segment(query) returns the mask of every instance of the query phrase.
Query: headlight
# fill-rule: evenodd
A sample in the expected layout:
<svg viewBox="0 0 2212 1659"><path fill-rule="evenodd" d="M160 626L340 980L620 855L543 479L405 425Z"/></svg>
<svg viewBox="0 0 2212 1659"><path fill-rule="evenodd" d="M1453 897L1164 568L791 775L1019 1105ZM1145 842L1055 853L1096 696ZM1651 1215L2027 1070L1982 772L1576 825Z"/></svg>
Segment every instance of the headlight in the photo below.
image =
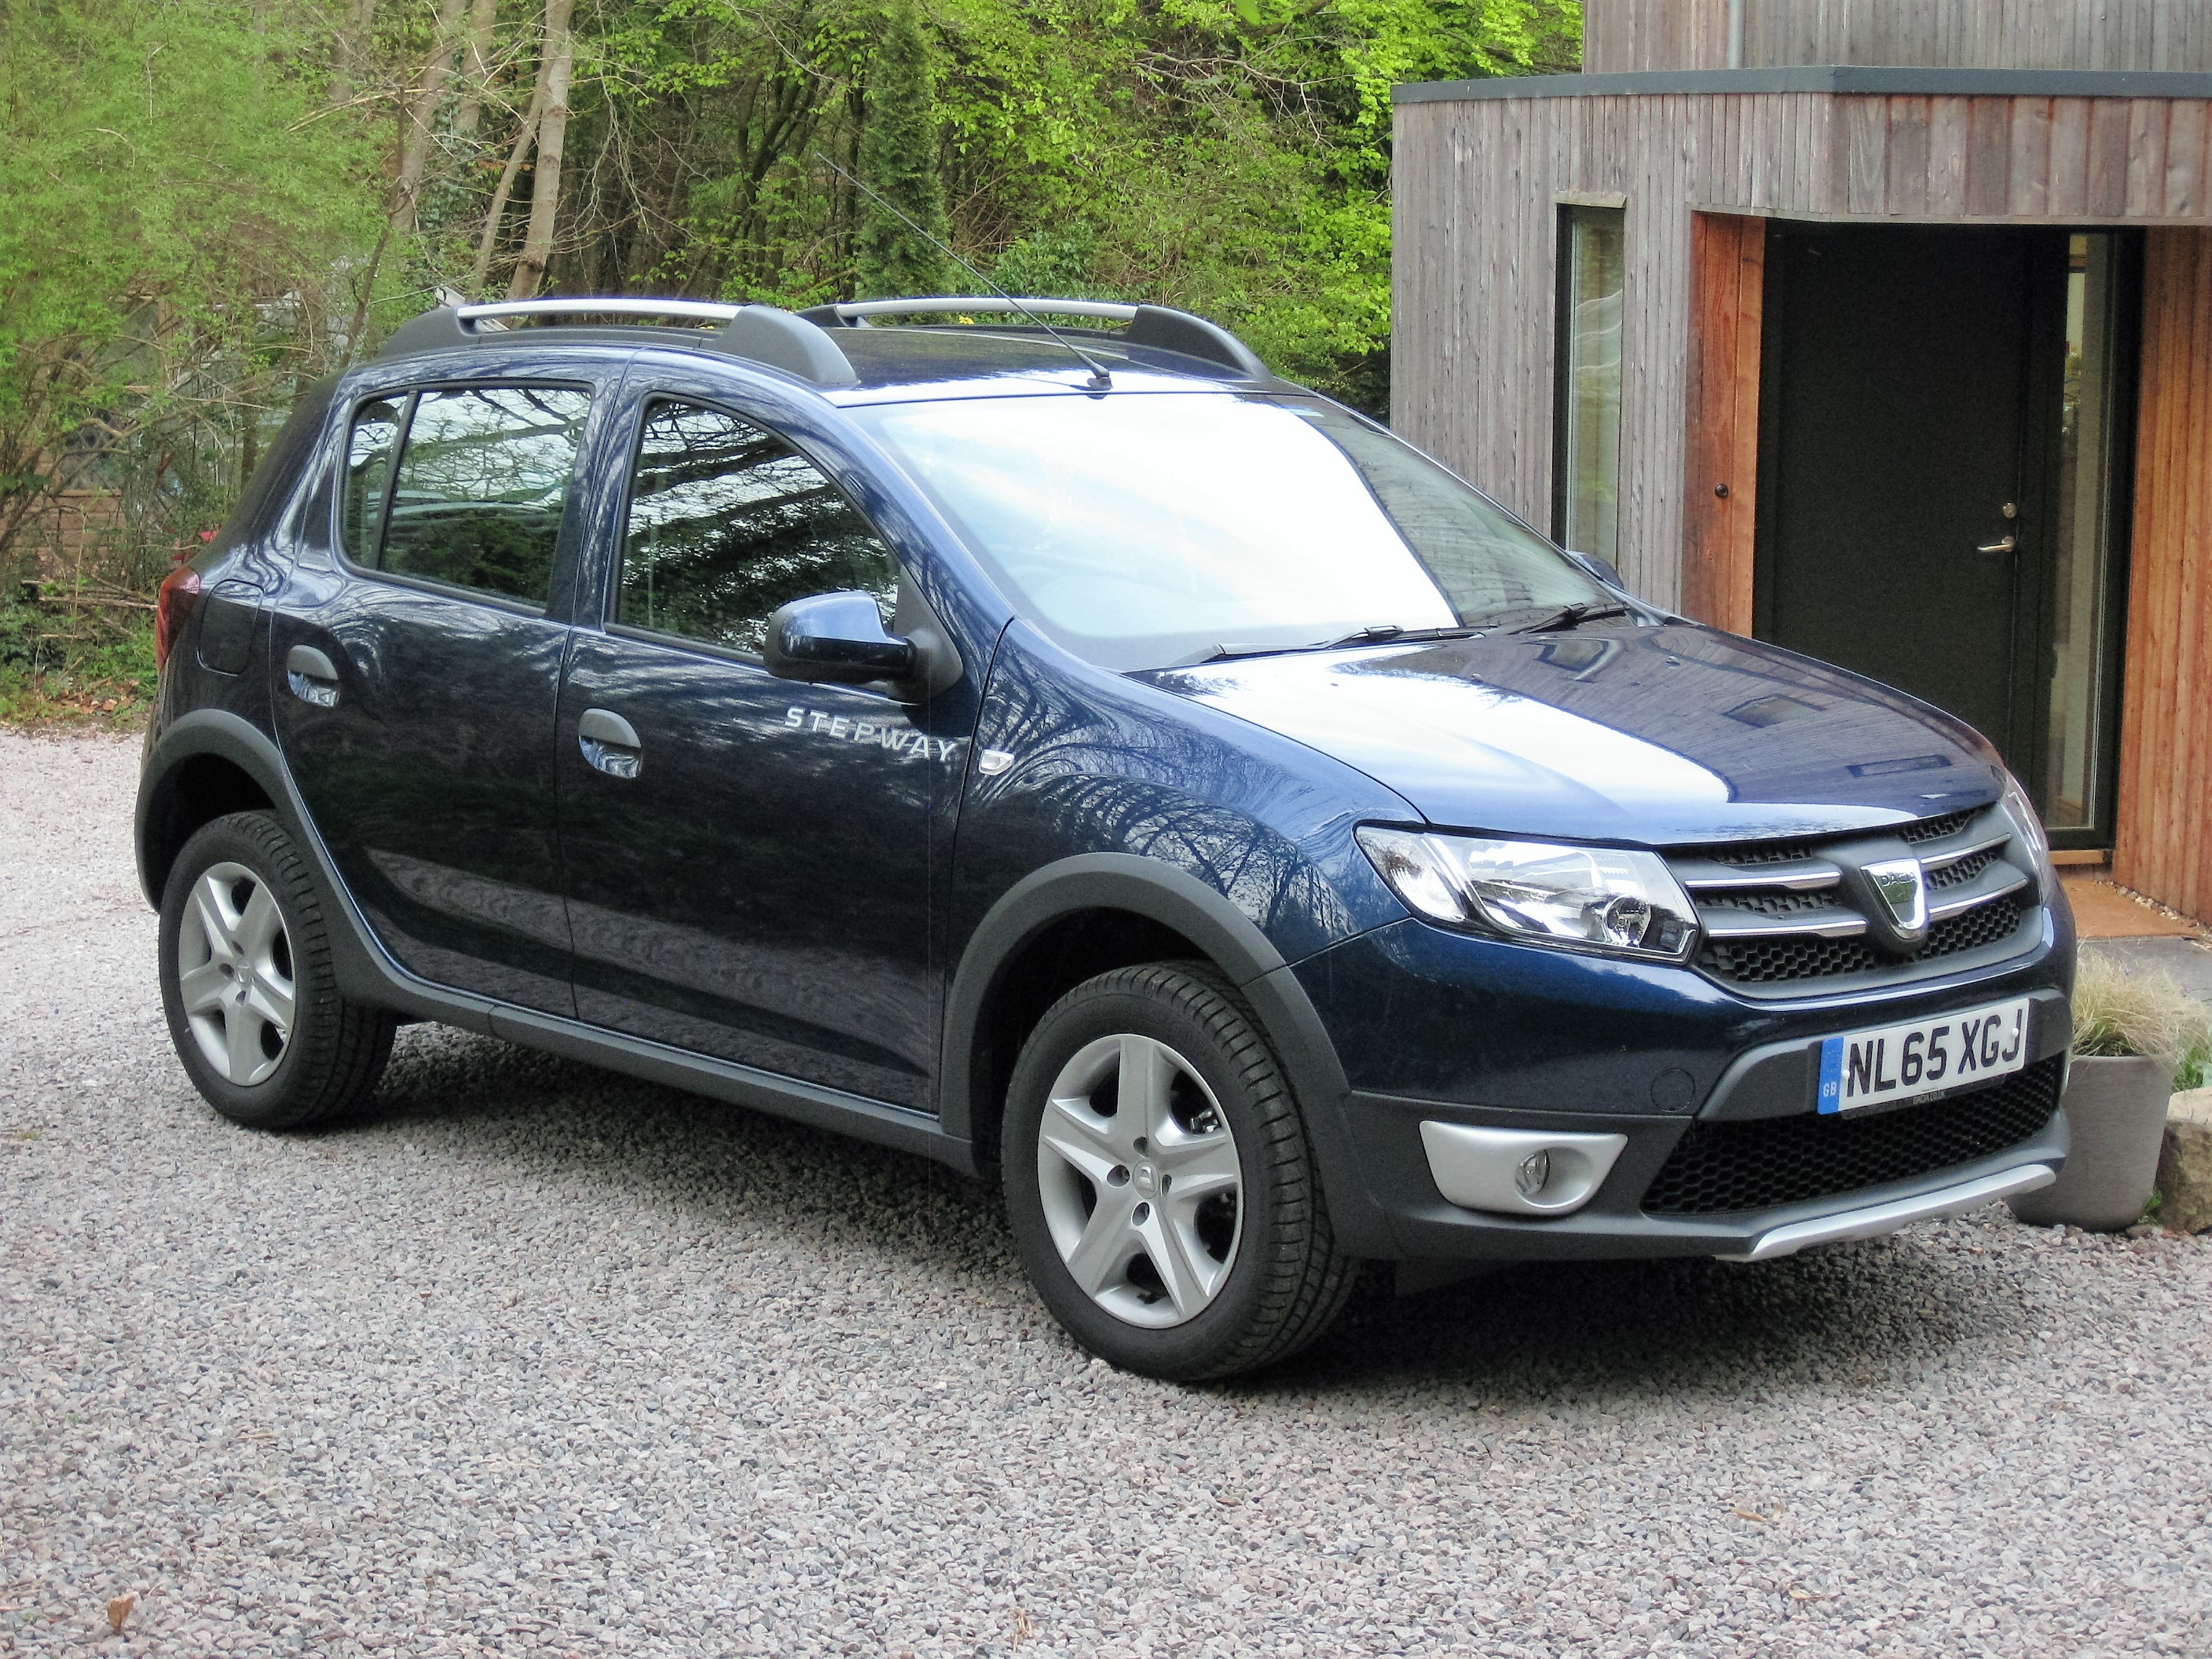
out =
<svg viewBox="0 0 2212 1659"><path fill-rule="evenodd" d="M1447 925L1481 927L1512 939L1621 955L1680 962L1691 953L1697 933L1694 908L1661 859L1649 852L1364 827L1357 831L1362 848L1395 892L1415 912Z"/></svg>
<svg viewBox="0 0 2212 1659"><path fill-rule="evenodd" d="M2007 812L2033 853L2037 869L2048 877L2051 872L2048 837L2038 811L2023 787L2016 779L2008 775L2003 802Z"/></svg>

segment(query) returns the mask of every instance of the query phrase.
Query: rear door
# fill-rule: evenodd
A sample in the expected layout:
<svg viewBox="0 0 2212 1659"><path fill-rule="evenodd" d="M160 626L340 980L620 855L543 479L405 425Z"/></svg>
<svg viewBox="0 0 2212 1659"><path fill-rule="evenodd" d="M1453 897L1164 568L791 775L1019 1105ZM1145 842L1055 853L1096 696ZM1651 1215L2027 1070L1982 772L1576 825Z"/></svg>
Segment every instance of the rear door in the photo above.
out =
<svg viewBox="0 0 2212 1659"><path fill-rule="evenodd" d="M554 726L578 538L571 502L599 385L592 375L428 382L363 398L350 409L325 544L303 556L274 606L272 658L279 741L319 834L378 937L404 966L425 979L539 1009L570 1014L569 939L558 865L553 773Z"/></svg>
<svg viewBox="0 0 2212 1659"><path fill-rule="evenodd" d="M975 702L964 691L917 707L869 688L804 684L772 677L759 658L769 617L787 600L840 589L872 592L891 622L902 584L900 556L814 458L777 428L773 412L741 407L724 392L639 393L628 493L602 557L605 626L579 627L562 698L558 741L563 852L574 934L579 1014L611 1028L901 1106L927 1107L937 1031L930 958L933 846L942 846L965 766Z"/></svg>

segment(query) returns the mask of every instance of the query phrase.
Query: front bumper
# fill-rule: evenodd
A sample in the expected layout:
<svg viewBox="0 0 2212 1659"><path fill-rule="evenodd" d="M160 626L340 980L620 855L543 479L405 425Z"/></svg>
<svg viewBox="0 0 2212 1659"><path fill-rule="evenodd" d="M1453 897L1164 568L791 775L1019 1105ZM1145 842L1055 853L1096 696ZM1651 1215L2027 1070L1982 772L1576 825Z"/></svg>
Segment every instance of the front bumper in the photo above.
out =
<svg viewBox="0 0 2212 1659"><path fill-rule="evenodd" d="M2035 948L1996 967L1868 994L1747 1004L1691 972L1499 944L1408 923L1361 937L1293 969L1346 1071L1339 1168L1323 1176L1356 1187L1362 1208L1382 1220L1401 1260L1446 1261L1706 1255L1762 1261L1827 1239L1865 1237L2045 1184L2064 1163L2068 1131L2057 1103L2069 1038L2072 940L2061 910ZM1996 1105L1982 1090L1840 1120L1814 1112L1818 1041L1836 1033L2024 996L2031 999L2029 1060L2040 1093ZM1424 1124L1479 1130L1459 1141L1516 1146L1527 1133L1620 1140L1597 1188L1568 1213L1513 1215L1449 1201L1442 1188L1469 1188L1433 1164L1429 1145L1452 1141ZM1797 1163L1792 1180L1758 1180L1682 1196L1684 1161L1715 1147L1777 1148ZM1909 1141L1916 1150L1863 1156L1869 1143ZM1987 1127L1960 1133L1972 1114Z"/></svg>

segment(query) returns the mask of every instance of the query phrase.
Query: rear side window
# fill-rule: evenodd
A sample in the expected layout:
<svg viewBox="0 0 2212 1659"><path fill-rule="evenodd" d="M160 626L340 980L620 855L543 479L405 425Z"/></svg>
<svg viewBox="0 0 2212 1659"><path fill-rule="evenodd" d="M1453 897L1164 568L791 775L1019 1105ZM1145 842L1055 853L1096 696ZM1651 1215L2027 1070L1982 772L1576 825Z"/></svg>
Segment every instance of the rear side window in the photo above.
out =
<svg viewBox="0 0 2212 1659"><path fill-rule="evenodd" d="M548 599L553 562L591 397L580 389L504 386L422 392L404 417L391 403L366 404L356 416L349 448L343 530L348 554L361 566L540 605ZM380 504L377 484L387 472L392 481ZM397 447L396 471L388 458Z"/></svg>
<svg viewBox="0 0 2212 1659"><path fill-rule="evenodd" d="M630 490L615 618L623 624L757 655L774 611L792 599L833 591L859 589L873 593L888 622L895 600L898 569L894 556L860 514L821 471L788 444L763 428L719 410L669 401L649 407Z"/></svg>

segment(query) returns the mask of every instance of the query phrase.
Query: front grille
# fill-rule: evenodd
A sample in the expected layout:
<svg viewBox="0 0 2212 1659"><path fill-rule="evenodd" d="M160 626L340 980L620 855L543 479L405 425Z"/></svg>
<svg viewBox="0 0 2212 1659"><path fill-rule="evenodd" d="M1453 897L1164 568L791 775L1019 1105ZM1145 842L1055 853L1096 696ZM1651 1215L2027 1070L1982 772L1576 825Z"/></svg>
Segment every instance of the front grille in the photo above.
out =
<svg viewBox="0 0 2212 1659"><path fill-rule="evenodd" d="M1642 1209L1652 1214L1711 1215L1763 1210L1918 1177L1991 1156L2027 1141L2046 1126L2058 1104L2063 1056L2051 1056L1997 1084L1922 1105L1901 1108L1867 1116L1808 1114L1741 1122L1698 1122L1691 1126L1643 1197Z"/></svg>
<svg viewBox="0 0 2212 1659"><path fill-rule="evenodd" d="M1967 884L1979 876L1996 858L1996 849L1992 848L1971 854L1952 864L1927 872L1926 880L1929 891L1937 892Z"/></svg>
<svg viewBox="0 0 2212 1659"><path fill-rule="evenodd" d="M1698 967L1715 976L1739 984L1766 984L1897 969L1999 943L2018 932L2025 910L2015 896L2008 895L1936 924L1920 949L1900 959L1881 955L1863 936L1826 939L1806 933L1727 941L1708 940L1697 958Z"/></svg>
<svg viewBox="0 0 2212 1659"><path fill-rule="evenodd" d="M1908 845L1948 837L1961 830L1977 816L1978 809L1970 809L1906 823L1895 832Z"/></svg>
<svg viewBox="0 0 2212 1659"><path fill-rule="evenodd" d="M1867 835L1705 846L1669 855L1693 896L1705 935L1694 964L1711 977L1756 994L1788 994L1802 981L1843 980L1857 986L1913 978L1933 961L2013 941L2036 903L2033 882L2025 866L2005 860L2014 828L2001 809L1991 807L1948 813ZM1969 907L1936 922L1919 949L1897 955L1879 948L1844 868L1870 856L1893 855L1900 839L1923 860L1929 896Z"/></svg>

